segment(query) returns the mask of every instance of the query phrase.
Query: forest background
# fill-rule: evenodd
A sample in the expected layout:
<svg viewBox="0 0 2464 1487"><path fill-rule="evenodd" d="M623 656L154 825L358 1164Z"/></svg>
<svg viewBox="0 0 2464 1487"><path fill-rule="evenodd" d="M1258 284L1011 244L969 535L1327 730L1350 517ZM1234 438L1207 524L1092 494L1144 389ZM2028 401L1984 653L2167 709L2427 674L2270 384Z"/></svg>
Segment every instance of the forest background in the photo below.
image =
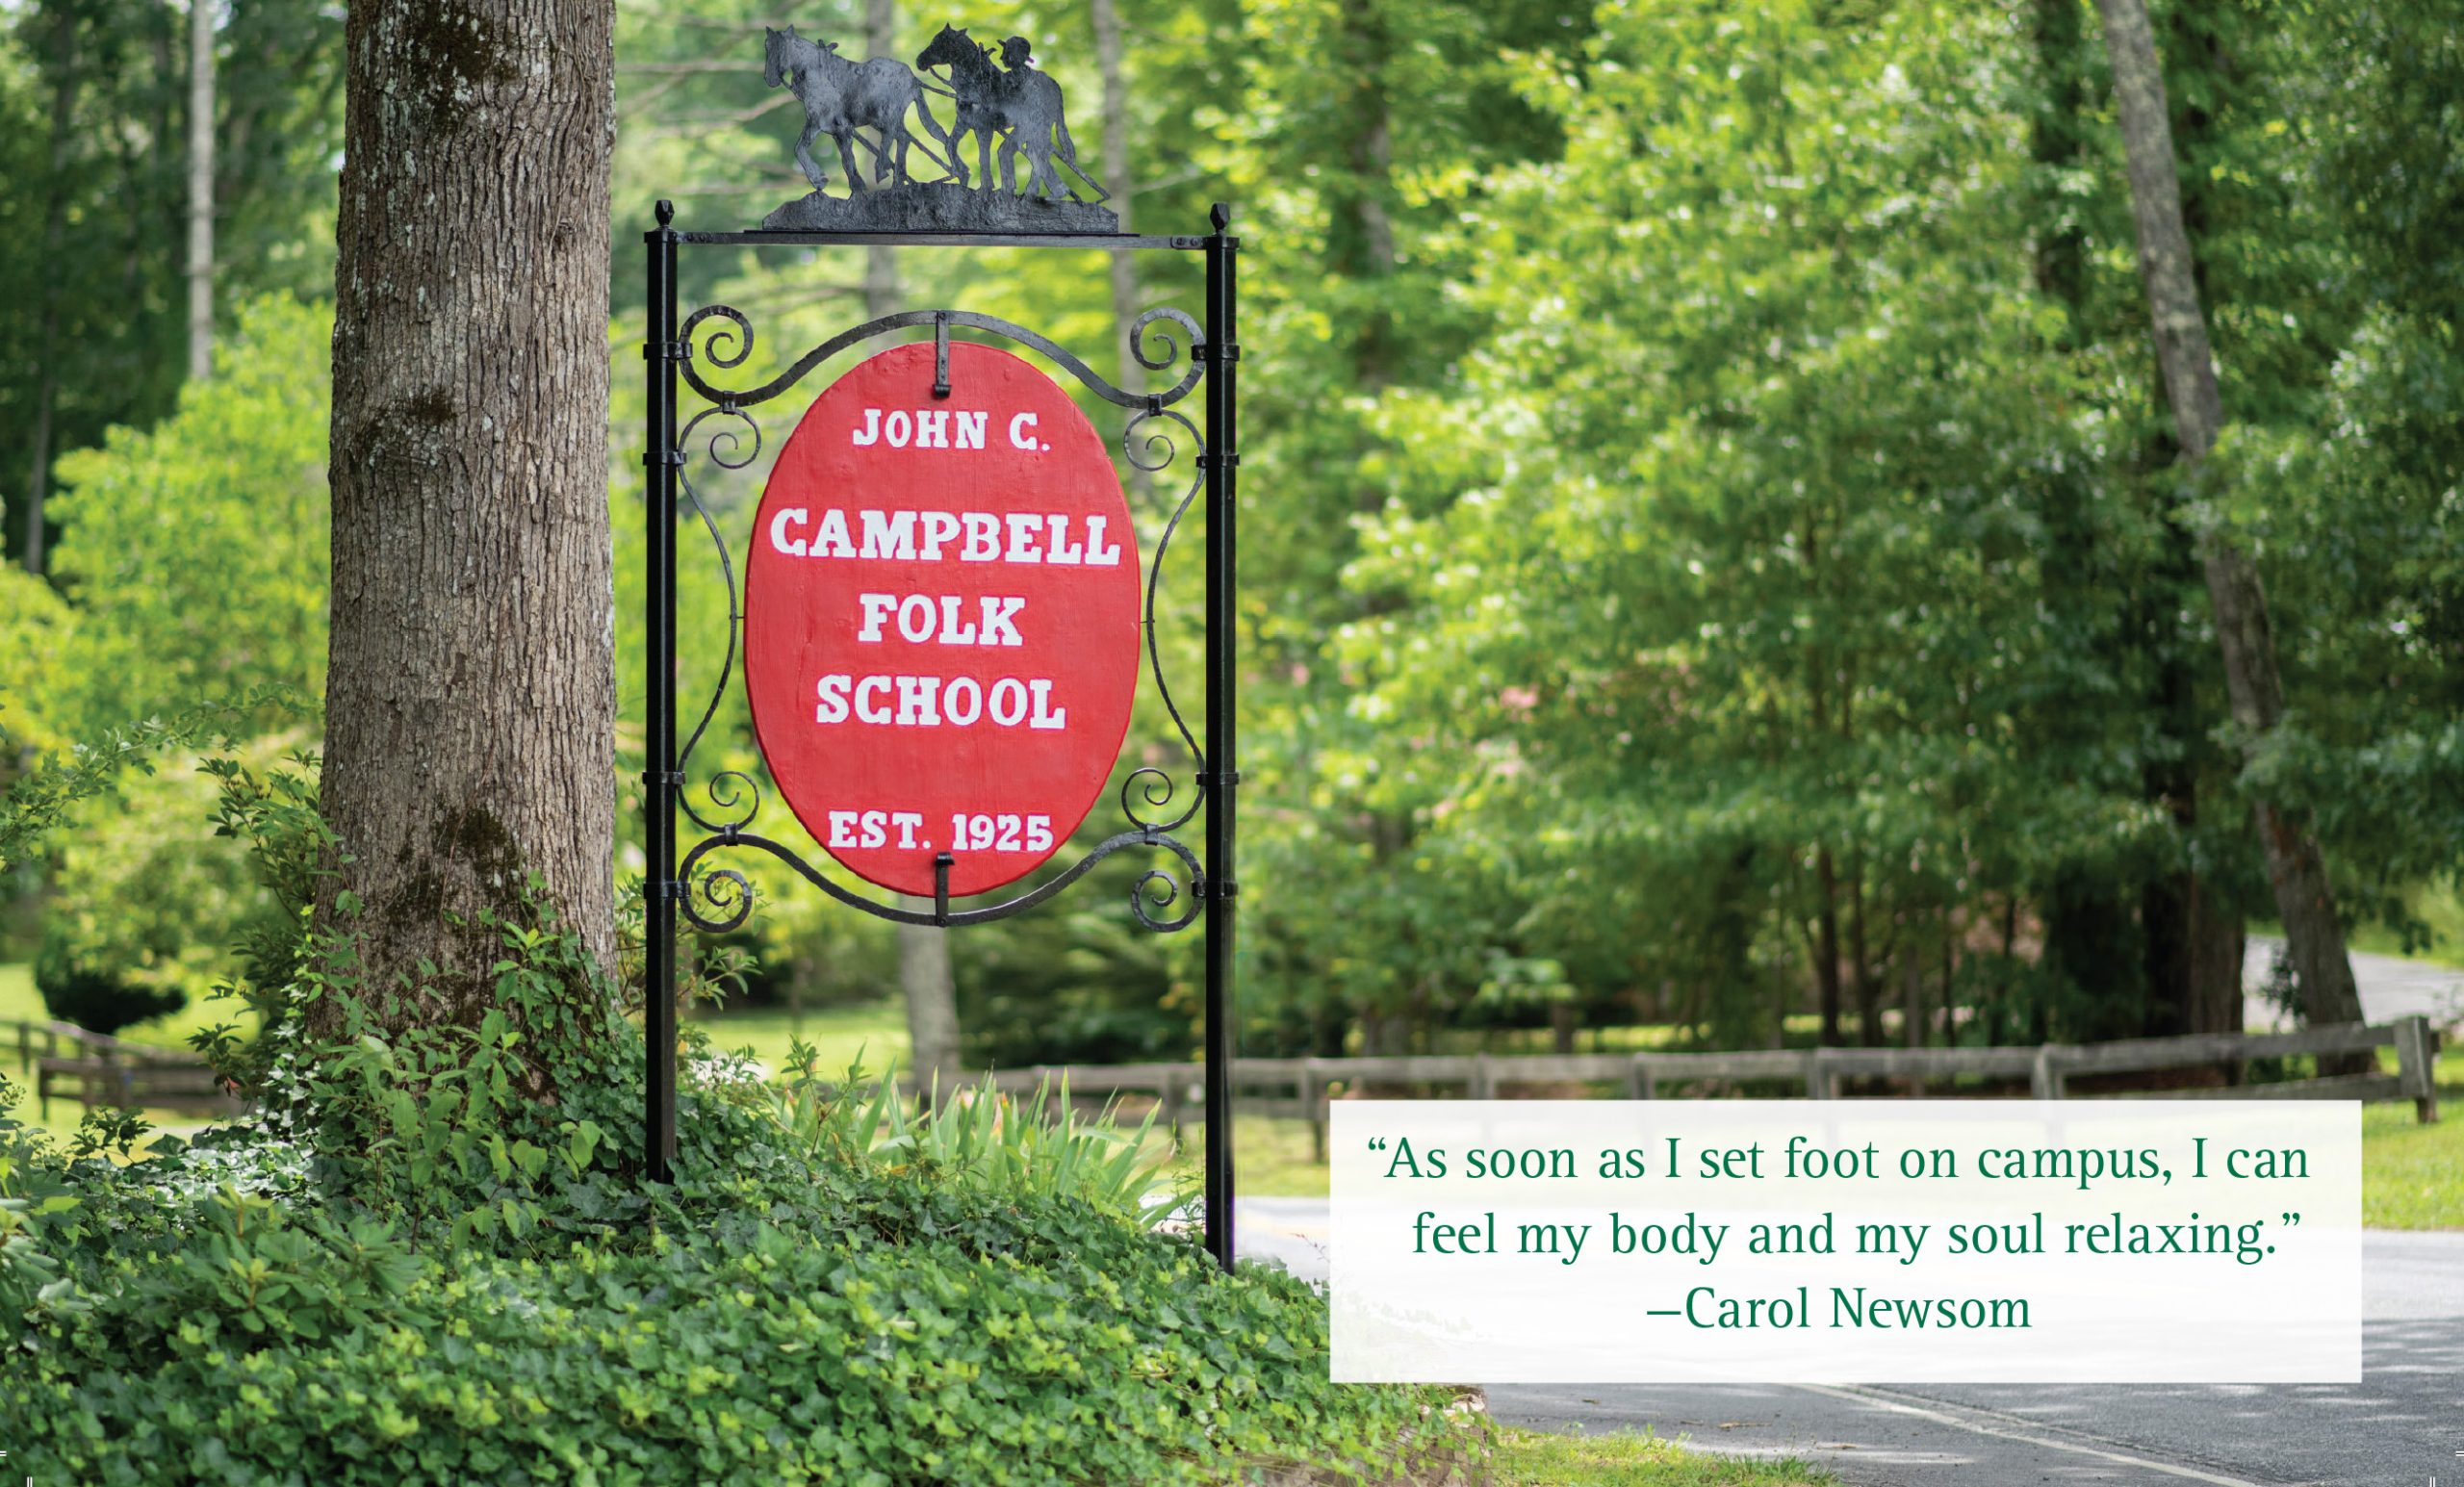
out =
<svg viewBox="0 0 2464 1487"><path fill-rule="evenodd" d="M805 189L789 156L796 106L760 80L765 23L909 60L946 19L988 40L1022 33L1065 90L1083 159L1143 231L1193 232L1227 198L1244 240L1242 1039L1249 1053L1407 1051L1483 1030L1670 1024L1714 1047L1820 1041L2087 1039L2239 1025L2244 930L2272 912L2249 805L2261 792L2315 823L2348 927L2416 949L2452 933L2464 829L2464 3L2156 7L2195 271L2216 343L2227 431L2194 481L2179 467L2133 253L2130 199L2096 14L2074 0L1985 5L1150 0L757 12L718 0L685 13L620 4L610 501L618 537L620 876L640 871L640 231L665 196L687 226L743 226ZM326 648L325 460L342 21L335 6L235 0L213 13L211 375L191 368L191 13L134 0L26 0L0 8L0 772L213 706L236 707L252 768L317 749ZM1197 947L1136 928L1125 861L1047 912L924 944L763 877L740 1002L821 1006L951 989L967 1064L1186 1056L1195 1046ZM272 895L216 822L221 780L172 755L9 869L0 957L142 1013L205 991ZM681 293L745 310L770 367L877 308L952 304L1014 318L1132 373L1121 327L1146 306L1197 303L1192 266L985 249L969 253L703 255ZM2232 724L2197 548L2221 532L2255 555L2270 597L2289 711L2263 739ZM714 567L687 547L685 695L712 685L729 610ZM1194 692L1196 572L1163 584L1164 664ZM1123 469L1150 549L1192 467ZM748 522L767 455L740 474L694 473L724 531ZM1121 767L1177 762L1151 683ZM718 763L755 763L739 691L713 721Z"/></svg>

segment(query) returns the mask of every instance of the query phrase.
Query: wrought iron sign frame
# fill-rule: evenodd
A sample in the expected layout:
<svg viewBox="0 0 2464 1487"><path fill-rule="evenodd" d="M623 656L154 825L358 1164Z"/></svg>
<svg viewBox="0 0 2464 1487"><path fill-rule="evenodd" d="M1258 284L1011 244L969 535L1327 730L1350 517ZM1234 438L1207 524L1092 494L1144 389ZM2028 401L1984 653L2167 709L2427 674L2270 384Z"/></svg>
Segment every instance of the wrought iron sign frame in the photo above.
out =
<svg viewBox="0 0 2464 1487"><path fill-rule="evenodd" d="M749 881L713 855L743 848L766 853L842 904L894 923L955 927L1004 919L1056 897L1104 859L1133 849L1166 854L1131 885L1132 910L1148 930L1169 933L1204 921L1205 1244L1226 1269L1233 1262L1231 1098L1236 752L1235 706L1237 253L1226 206L1214 206L1207 236L1149 236L1118 233L877 230L679 231L671 202L659 200L648 248L647 570L646 908L648 1080L645 1151L652 1180L671 1182L676 1152L676 950L679 914L697 931L721 934L743 924L753 907ZM759 456L763 437L750 408L783 396L833 357L891 335L930 327L945 384L952 329L988 334L1040 354L1104 400L1129 411L1120 443L1129 464L1151 474L1169 469L1190 443L1196 475L1175 500L1146 566L1142 619L1147 669L1189 757L1190 799L1173 810L1179 786L1169 770L1143 764L1124 778L1117 802L1128 825L1030 889L979 908L953 908L948 890L950 853L939 854L931 910L878 901L831 879L783 840L748 830L761 807L760 785L745 771L718 770L703 782L707 812L689 797L687 767L732 680L743 639L742 589L728 539L686 473L694 445L717 468L740 471ZM1170 307L1145 311L1131 326L1130 350L1142 367L1165 373L1185 357L1188 365L1170 388L1148 394L1119 388L1063 346L1023 325L954 307L909 310L860 323L812 346L768 382L729 388L711 374L740 367L754 351L755 327L741 310L717 302L679 319L678 251L703 246L1002 246L1202 253L1206 269L1203 321ZM680 749L677 741L677 529L689 511L710 537L730 598L729 648L707 704ZM1171 540L1201 493L1205 519L1204 743L1180 715L1155 637L1155 604ZM1202 852L1171 834L1206 811ZM680 383L707 403L679 425ZM679 856L678 811L704 833ZM1178 405L1202 393L1204 431ZM1191 903L1169 914L1186 887Z"/></svg>

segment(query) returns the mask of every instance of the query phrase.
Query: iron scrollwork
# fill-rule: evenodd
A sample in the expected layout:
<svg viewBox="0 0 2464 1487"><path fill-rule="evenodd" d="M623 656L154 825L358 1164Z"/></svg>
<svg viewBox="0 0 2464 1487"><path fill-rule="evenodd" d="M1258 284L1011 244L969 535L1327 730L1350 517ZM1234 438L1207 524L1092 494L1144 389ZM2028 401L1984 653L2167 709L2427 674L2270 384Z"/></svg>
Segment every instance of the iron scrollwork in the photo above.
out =
<svg viewBox="0 0 2464 1487"><path fill-rule="evenodd" d="M775 378L744 389L717 387L697 370L697 361L724 372L744 364L756 344L752 320L735 307L714 303L696 310L681 325L681 378L713 405L696 414L679 435L679 486L712 542L729 599L729 637L721 670L701 718L678 754L678 771L683 775L733 679L744 617L730 544L686 472L705 421L714 422L698 453L724 470L744 470L759 456L762 431L747 407L777 397L834 355L899 330L931 326L944 345L952 326L996 335L1040 352L1107 401L1133 410L1120 437L1124 458L1150 476L1171 468L1186 442L1199 470L1170 507L1148 568L1142 620L1148 671L1188 756L1193 774L1186 806L1170 810L1182 789L1169 770L1148 763L1133 769L1122 782L1117 800L1130 828L1098 843L1065 869L1012 897L983 907L953 910L944 896L928 910L872 899L830 878L789 845L749 829L761 810L760 785L743 770L719 770L705 782L706 807L696 807L688 789L677 793L685 813L706 834L678 861L679 908L686 921L705 933L723 934L744 925L755 905L746 875L711 860L714 854L740 848L764 852L834 899L881 918L907 924L955 926L989 922L1034 908L1063 891L1110 856L1137 849L1163 853L1168 860L1142 873L1128 892L1133 913L1148 930L1169 933L1196 923L1205 900L1205 872L1194 852L1171 834L1192 820L1206 802L1207 761L1172 693L1155 634L1161 576L1180 524L1202 488L1206 442L1194 423L1174 408L1204 377L1203 334L1195 320L1178 309L1149 309L1132 324L1130 342L1134 358L1148 371L1167 372L1185 358L1189 365L1170 388L1150 395L1123 390L1048 339L1006 320L957 310L908 311L879 318L820 343Z"/></svg>
<svg viewBox="0 0 2464 1487"><path fill-rule="evenodd" d="M1173 386L1158 394L1132 393L1111 382L1064 346L1015 322L974 312L945 309L898 312L857 325L811 347L776 377L750 388L725 388L714 385L696 369L700 360L726 371L742 364L751 353L756 335L746 315L731 305L713 304L695 310L683 322L680 335L689 352L679 368L685 382L721 411L735 412L780 396L825 362L860 344L901 329L931 327L942 338L955 326L995 334L1035 350L1060 365L1096 395L1117 405L1153 414L1185 399L1204 375L1204 366L1194 353L1203 334L1194 318L1174 308L1144 312L1132 326L1133 353L1148 370L1165 371L1186 354L1190 365ZM1145 346L1147 329L1160 321L1181 329L1187 344L1168 331L1161 335L1165 353L1151 359ZM714 320L727 322L707 332L698 356L691 351L702 326Z"/></svg>

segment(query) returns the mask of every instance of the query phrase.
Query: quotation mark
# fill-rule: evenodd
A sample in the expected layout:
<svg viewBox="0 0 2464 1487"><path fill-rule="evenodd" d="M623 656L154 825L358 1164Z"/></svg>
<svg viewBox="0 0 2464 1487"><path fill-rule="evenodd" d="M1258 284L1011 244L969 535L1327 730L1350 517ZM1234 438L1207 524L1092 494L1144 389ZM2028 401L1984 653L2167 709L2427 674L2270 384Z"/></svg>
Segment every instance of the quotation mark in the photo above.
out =
<svg viewBox="0 0 2464 1487"><path fill-rule="evenodd" d="M1368 1148L1373 1151L1382 1151L1387 1149L1387 1141L1383 1136L1370 1139Z"/></svg>

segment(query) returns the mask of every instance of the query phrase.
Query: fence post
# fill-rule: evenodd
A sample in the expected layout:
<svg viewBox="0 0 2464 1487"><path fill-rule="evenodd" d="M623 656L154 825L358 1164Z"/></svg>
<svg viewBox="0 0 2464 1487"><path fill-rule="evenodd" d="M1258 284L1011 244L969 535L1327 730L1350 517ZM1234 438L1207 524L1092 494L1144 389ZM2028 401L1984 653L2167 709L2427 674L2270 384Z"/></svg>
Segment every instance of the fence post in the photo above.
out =
<svg viewBox="0 0 2464 1487"><path fill-rule="evenodd" d="M1301 1081L1301 1096L1311 1125L1313 1144L1313 1160L1318 1165L1326 1165L1327 1159L1328 1124L1330 1114L1328 1106L1330 1079L1321 1067L1318 1058L1311 1057L1304 1064Z"/></svg>
<svg viewBox="0 0 2464 1487"><path fill-rule="evenodd" d="M1630 1055L1625 1079L1625 1094L1628 1099L1643 1099L1652 1097L1652 1085L1644 1064L1642 1054Z"/></svg>
<svg viewBox="0 0 2464 1487"><path fill-rule="evenodd" d="M2064 1097L2066 1092L2061 1075L2055 1068L2053 1059L2053 1044L2042 1044L2036 1049L2031 1071L2031 1095L2038 1099L2056 1099Z"/></svg>
<svg viewBox="0 0 2464 1487"><path fill-rule="evenodd" d="M1471 1097L1476 1100L1486 1100L1495 1098L1495 1086L1488 1054L1481 1053L1475 1056L1475 1063L1471 1085Z"/></svg>
<svg viewBox="0 0 2464 1487"><path fill-rule="evenodd" d="M1182 1150L1182 1114L1186 1078L1180 1071L1174 1070L1167 1075L1163 1087L1161 1115L1168 1129L1173 1152L1177 1155Z"/></svg>
<svg viewBox="0 0 2464 1487"><path fill-rule="evenodd" d="M1835 1082L1823 1058L1824 1049L1818 1048L1808 1051L1803 1061L1803 1073L1807 1099L1828 1099L1836 1097Z"/></svg>
<svg viewBox="0 0 2464 1487"><path fill-rule="evenodd" d="M2439 1117L2436 1098L2435 1068L2427 1019L2420 1014L2396 1019L2394 1027L2401 1090L2415 1100L2418 1124L2436 1123Z"/></svg>

